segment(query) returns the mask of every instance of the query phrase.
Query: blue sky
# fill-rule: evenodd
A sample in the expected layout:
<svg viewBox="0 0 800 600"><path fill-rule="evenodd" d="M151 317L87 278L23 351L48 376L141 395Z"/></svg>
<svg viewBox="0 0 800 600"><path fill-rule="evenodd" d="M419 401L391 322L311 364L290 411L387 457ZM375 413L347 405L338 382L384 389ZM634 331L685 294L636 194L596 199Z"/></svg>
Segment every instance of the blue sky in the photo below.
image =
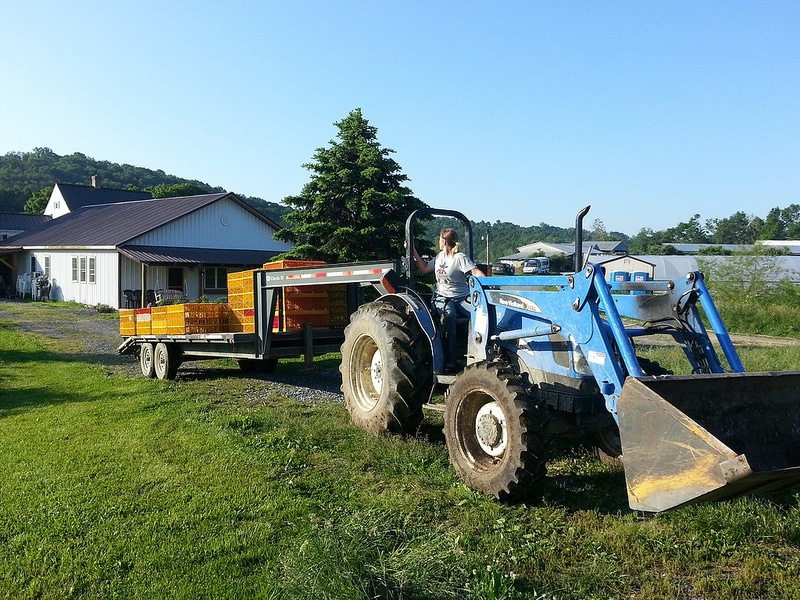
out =
<svg viewBox="0 0 800 600"><path fill-rule="evenodd" d="M579 208L592 204L587 223L600 218L608 230L634 234L643 228L661 230L699 214L702 220L727 217L737 211L764 217L771 208L800 202L800 1L719 2L375 1L66 1L5 0L0 16L0 153L48 147L59 154L82 152L93 158L151 168L275 202L300 191L310 174L301 166L338 133L333 124L358 107L377 130L380 144L393 149L415 195L434 207L460 209L474 220L508 221L525 226L542 223L570 227Z"/></svg>

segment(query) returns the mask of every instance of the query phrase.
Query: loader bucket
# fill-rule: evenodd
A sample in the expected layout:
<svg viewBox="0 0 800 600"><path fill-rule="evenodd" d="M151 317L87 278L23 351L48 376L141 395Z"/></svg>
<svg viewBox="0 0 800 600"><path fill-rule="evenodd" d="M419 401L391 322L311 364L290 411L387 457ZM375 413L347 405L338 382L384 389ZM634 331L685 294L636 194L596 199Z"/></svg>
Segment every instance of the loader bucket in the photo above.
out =
<svg viewBox="0 0 800 600"><path fill-rule="evenodd" d="M800 372L732 373L702 375L626 378L617 408L625 472L630 507L635 510L656 512L697 502L729 499L748 493L778 490L800 483Z"/></svg>

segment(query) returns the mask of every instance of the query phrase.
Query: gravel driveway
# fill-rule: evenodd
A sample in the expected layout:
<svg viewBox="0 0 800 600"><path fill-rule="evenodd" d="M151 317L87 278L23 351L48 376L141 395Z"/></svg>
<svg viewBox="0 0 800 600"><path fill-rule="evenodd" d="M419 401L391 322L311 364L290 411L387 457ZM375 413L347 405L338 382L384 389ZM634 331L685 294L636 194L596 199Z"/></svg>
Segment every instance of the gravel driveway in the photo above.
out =
<svg viewBox="0 0 800 600"><path fill-rule="evenodd" d="M119 333L119 322L115 315L101 314L93 309L33 302L0 301L0 317L13 321L20 330L39 334L54 339L68 339L75 354L107 367L110 375L141 376L138 361L130 357L117 354L117 348L123 339ZM235 368L219 371L221 377L227 376L246 377L253 381L252 390L254 397L261 392L275 393L298 400L324 402L339 402L343 398L340 390L341 378L338 368L320 368L310 371L289 371L279 366L273 374L250 373L244 374ZM179 370L177 378L195 378L209 371L203 362L186 361Z"/></svg>

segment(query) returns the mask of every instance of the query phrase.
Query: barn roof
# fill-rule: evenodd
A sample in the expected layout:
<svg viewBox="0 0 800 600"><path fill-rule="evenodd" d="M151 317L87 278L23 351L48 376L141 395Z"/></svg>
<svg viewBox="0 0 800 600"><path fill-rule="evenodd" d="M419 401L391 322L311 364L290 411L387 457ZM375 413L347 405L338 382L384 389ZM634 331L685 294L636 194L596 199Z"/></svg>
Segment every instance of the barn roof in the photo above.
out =
<svg viewBox="0 0 800 600"><path fill-rule="evenodd" d="M138 262L153 265L166 264L209 265L243 265L260 266L267 262L281 251L274 251L233 249L197 248L128 245L119 248L120 253Z"/></svg>
<svg viewBox="0 0 800 600"><path fill-rule="evenodd" d="M50 221L51 217L43 215L26 214L22 213L0 212L0 229L14 231L22 231Z"/></svg>
<svg viewBox="0 0 800 600"><path fill-rule="evenodd" d="M88 206L6 239L0 246L29 247L116 247L157 228L176 220L224 198L229 198L276 229L281 228L271 220L251 208L232 193L217 193L192 196L134 201L112 204Z"/></svg>
<svg viewBox="0 0 800 600"><path fill-rule="evenodd" d="M86 206L106 204L113 204L132 201L151 199L153 195L149 192L107 188L74 184L57 183L56 185L71 212Z"/></svg>

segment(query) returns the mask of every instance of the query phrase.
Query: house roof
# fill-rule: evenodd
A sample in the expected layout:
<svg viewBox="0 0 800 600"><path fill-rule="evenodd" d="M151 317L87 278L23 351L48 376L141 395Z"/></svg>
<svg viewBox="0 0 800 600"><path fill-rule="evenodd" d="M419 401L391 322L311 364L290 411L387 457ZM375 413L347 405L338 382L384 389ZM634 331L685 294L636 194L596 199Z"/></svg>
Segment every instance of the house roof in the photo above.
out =
<svg viewBox="0 0 800 600"><path fill-rule="evenodd" d="M23 231L52 220L50 216L7 212L0 212L0 230Z"/></svg>
<svg viewBox="0 0 800 600"><path fill-rule="evenodd" d="M4 240L0 247L76 247L80 246L99 247L116 247L148 232L178 219L224 198L229 198L249 212L257 216L275 229L281 228L270 219L259 213L231 193L216 193L203 195L134 201L85 207Z"/></svg>
<svg viewBox="0 0 800 600"><path fill-rule="evenodd" d="M127 245L119 248L120 253L138 262L152 265L167 264L210 265L237 265L260 266L267 262L281 251L272 251L231 249L197 248Z"/></svg>
<svg viewBox="0 0 800 600"><path fill-rule="evenodd" d="M113 189L83 185L71 184L55 183L59 190L70 211L74 211L85 206L118 203L140 200L152 199L152 195L150 192Z"/></svg>

